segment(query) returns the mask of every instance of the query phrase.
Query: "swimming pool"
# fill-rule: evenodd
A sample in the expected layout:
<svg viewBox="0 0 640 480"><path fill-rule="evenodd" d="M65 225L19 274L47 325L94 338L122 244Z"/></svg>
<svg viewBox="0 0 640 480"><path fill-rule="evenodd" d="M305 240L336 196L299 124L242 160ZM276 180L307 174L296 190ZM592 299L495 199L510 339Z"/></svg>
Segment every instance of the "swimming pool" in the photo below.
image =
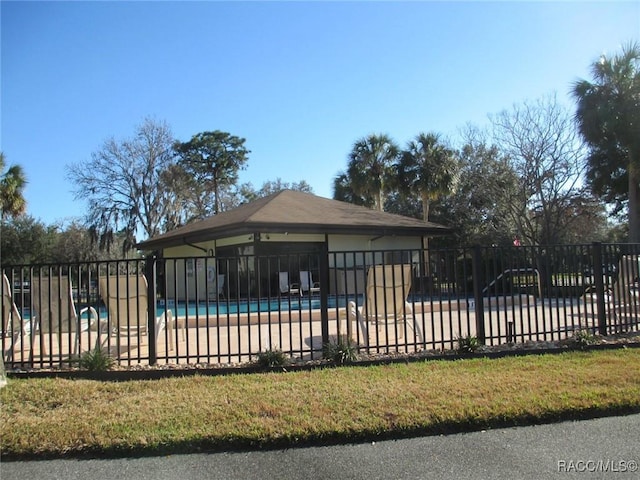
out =
<svg viewBox="0 0 640 480"><path fill-rule="evenodd" d="M222 316L253 313L280 312L290 312L318 310L322 307L319 295L309 297L283 297L246 300L248 299L236 299L212 301L192 301L158 300L156 307L156 315L161 315L167 309L171 310L174 316L181 317L191 317ZM364 302L364 295L329 295L327 300L329 309L345 308L350 301L355 301L360 307ZM460 300L460 298L436 298L410 295L407 299L412 304L428 303L434 301L438 303L449 300L453 301ZM107 318L107 312L105 306L100 304L99 313L101 318Z"/></svg>
<svg viewBox="0 0 640 480"><path fill-rule="evenodd" d="M166 303L168 309L172 310L173 315L180 317L187 316L191 317L200 316L221 316L252 313L297 311L320 310L321 304L319 295L310 297L284 297L249 300L245 299L236 300L202 301L197 302L193 301L188 302L180 301L176 302L170 299ZM350 301L355 301L360 306L364 304L364 294L358 295L329 295L327 300L329 309L345 308ZM443 302L465 300L461 297L456 296L435 298L429 296L409 295L407 299L413 305L434 302L439 303ZM165 311L165 302L159 301L157 307L158 316Z"/></svg>
<svg viewBox="0 0 640 480"><path fill-rule="evenodd" d="M182 317L213 316L221 316L251 313L319 310L321 306L320 297L283 297L281 298L271 298L256 300L223 300L207 302L203 301L195 302L175 301L171 299L158 301L156 307L156 315L161 315L167 309L171 310L174 316ZM328 308L343 308L347 306L348 301L354 300L356 296L328 296ZM104 319L108 317L107 309L103 304L92 307L98 312L100 318ZM91 316L88 311L80 312L85 305L76 305L79 315L83 319L87 319ZM29 320L31 316L29 308L22 308L21 313L23 320ZM362 304L363 297L359 295L358 304Z"/></svg>
<svg viewBox="0 0 640 480"><path fill-rule="evenodd" d="M209 316L240 314L264 312L319 310L321 306L320 297L284 297L282 298L271 298L256 300L221 300L217 302L176 302L172 300L165 301L160 301L157 306L157 314L162 314L166 308L172 311L173 315L178 317L189 316ZM328 296L328 308L342 308L347 306L348 301L352 300L356 297L336 296Z"/></svg>
<svg viewBox="0 0 640 480"><path fill-rule="evenodd" d="M222 316L253 313L278 312L290 312L318 310L322 307L319 295L310 297L287 297L267 298L250 300L244 299L237 300L233 299L229 300L221 299L217 301L177 301L170 299L166 300L162 299L158 300L156 307L156 315L161 315L167 309L171 310L174 316L181 317L191 317ZM327 300L329 309L344 308L348 305L349 301L356 301L357 305L364 305L364 295L329 295ZM410 296L406 299L411 303L420 303L434 301L432 297ZM103 319L108 317L108 313L104 303L93 307ZM30 319L29 308L24 308L22 314L24 319ZM81 315L82 318L89 318L89 314L86 312ZM77 305L78 314L82 307L87 305ZM448 299L438 298L439 303ZM456 298L448 300L459 300Z"/></svg>

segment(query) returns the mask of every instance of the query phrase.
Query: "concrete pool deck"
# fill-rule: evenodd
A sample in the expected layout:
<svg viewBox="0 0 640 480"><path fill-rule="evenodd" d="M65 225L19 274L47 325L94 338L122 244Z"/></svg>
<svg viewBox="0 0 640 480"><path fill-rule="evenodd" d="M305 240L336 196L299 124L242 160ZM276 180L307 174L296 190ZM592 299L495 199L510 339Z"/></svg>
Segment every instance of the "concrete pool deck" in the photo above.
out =
<svg viewBox="0 0 640 480"><path fill-rule="evenodd" d="M157 344L158 364L215 363L241 363L256 359L259 352L271 349L279 349L301 361L322 358L322 330L320 310L299 310L290 312L267 312L218 316L179 317L175 318L175 329L161 331ZM488 345L535 340L559 340L572 335L574 330L595 327L597 323L593 305L575 299L569 303L551 300L541 301L532 297L486 299L484 311L484 327ZM465 301L432 302L414 305L414 316L424 334L423 340L415 335L411 328L404 329L405 322L392 323L377 329L370 328L369 353L409 353L422 350L445 350L457 348L458 337L477 336L476 313L473 303ZM75 334L64 333L58 340L57 335L43 334L27 340L24 351L18 344L14 354L14 362L7 362L7 369L13 364L28 363L31 357L35 368L51 367L50 356L56 363L60 357L60 352L72 352ZM125 337L109 337L110 352L122 365L147 364L149 348L147 337L143 335L140 339L134 335L129 346ZM366 343L356 322L348 318L347 308L331 308L329 312L329 335L332 342L349 332L365 351ZM95 342L97 332L85 332L80 336L81 350L88 350ZM168 335L173 339L173 349L169 348Z"/></svg>

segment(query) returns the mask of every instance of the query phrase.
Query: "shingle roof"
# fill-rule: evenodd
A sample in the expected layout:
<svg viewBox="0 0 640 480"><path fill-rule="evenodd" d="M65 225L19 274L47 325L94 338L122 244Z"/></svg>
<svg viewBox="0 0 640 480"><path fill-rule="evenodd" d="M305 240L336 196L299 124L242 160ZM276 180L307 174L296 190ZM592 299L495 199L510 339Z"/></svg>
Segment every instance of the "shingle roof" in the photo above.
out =
<svg viewBox="0 0 640 480"><path fill-rule="evenodd" d="M298 191L285 190L240 206L234 209L184 226L137 244L140 249L149 250L228 237L250 233L274 233L278 232L299 233L395 235L405 236L440 235L449 233L449 229L444 226L408 217L372 210L367 208Z"/></svg>

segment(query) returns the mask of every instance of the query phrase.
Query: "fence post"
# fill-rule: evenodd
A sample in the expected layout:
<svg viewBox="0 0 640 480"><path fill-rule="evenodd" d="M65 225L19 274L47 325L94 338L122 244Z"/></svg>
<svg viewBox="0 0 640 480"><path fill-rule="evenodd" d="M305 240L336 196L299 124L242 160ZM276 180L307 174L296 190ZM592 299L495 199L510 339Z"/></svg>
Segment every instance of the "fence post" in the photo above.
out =
<svg viewBox="0 0 640 480"><path fill-rule="evenodd" d="M602 244L599 242L594 242L592 246L592 256L594 279L594 284L596 291L596 302L597 312L598 328L599 334L603 336L607 334L607 325L606 310L603 271L603 267Z"/></svg>
<svg viewBox="0 0 640 480"><path fill-rule="evenodd" d="M485 344L486 340L484 317L484 307L482 287L481 278L482 278L481 251L481 247L477 245L473 247L472 254L472 266L473 288L475 303L476 327L476 331L478 340L481 344Z"/></svg>
<svg viewBox="0 0 640 480"><path fill-rule="evenodd" d="M148 334L149 360L150 365L155 365L157 361L156 328L156 309L157 305L156 296L156 270L155 257L152 255L148 255L145 260L145 276L147 280L147 291L148 325L147 330Z"/></svg>
<svg viewBox="0 0 640 480"><path fill-rule="evenodd" d="M329 236L325 235L325 241L322 246L319 261L320 302L321 316L321 327L322 341L323 345L329 342L328 298L328 296L330 285L329 264L328 237Z"/></svg>

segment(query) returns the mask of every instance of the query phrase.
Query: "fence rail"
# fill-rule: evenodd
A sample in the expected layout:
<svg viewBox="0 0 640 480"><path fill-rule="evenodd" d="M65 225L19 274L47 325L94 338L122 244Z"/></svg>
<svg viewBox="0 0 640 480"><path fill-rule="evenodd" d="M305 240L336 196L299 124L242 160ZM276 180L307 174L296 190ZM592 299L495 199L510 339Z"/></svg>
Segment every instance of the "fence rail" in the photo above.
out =
<svg viewBox="0 0 640 480"><path fill-rule="evenodd" d="M3 268L2 299L2 350L7 368L50 368L72 366L82 352L100 346L121 364L240 363L254 360L261 351L280 349L296 360L320 359L325 344L350 337L360 351L371 354L454 349L460 337L474 336L487 345L561 339L585 328L600 335L639 330L639 244L593 244L589 245L530 247L476 247L467 249L336 252L264 256L158 258L52 265L11 266Z"/></svg>

